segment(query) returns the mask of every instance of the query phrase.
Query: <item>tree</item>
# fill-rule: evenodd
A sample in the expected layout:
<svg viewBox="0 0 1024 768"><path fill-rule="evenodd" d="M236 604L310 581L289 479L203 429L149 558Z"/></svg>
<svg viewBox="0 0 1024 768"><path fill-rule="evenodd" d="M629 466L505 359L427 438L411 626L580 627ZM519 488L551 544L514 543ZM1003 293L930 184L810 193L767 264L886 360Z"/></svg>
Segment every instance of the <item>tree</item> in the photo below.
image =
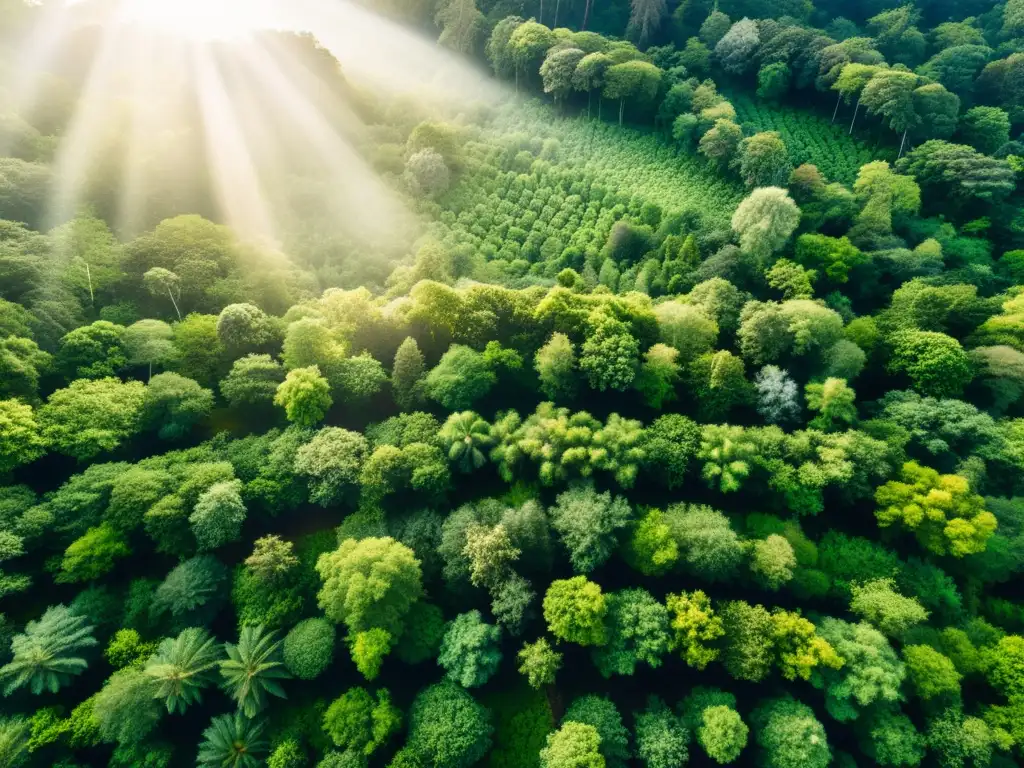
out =
<svg viewBox="0 0 1024 768"><path fill-rule="evenodd" d="M986 66L992 55L992 51L982 38L980 42L952 46L939 51L916 70L917 74L936 81L961 97L969 97L974 89L974 85L980 71Z"/></svg>
<svg viewBox="0 0 1024 768"><path fill-rule="evenodd" d="M876 516L882 528L900 524L915 533L921 545L935 554L961 557L982 552L997 526L996 517L984 508L984 500L979 495L972 493L967 479L958 475L941 475L935 470L909 461L902 467L900 479L890 481L876 489L875 498L877 505Z"/></svg>
<svg viewBox="0 0 1024 768"><path fill-rule="evenodd" d="M956 707L951 707L930 721L926 734L927 746L937 763L944 768L981 768L990 764L992 760L994 743L996 739L988 725L982 719L975 717L965 717Z"/></svg>
<svg viewBox="0 0 1024 768"><path fill-rule="evenodd" d="M668 648L669 640L668 624L669 620L667 609L644 589L626 589L607 595L607 643L592 650L592 659L603 676L607 678L613 675L632 675L638 663L643 662L654 669L662 664L661 657Z"/></svg>
<svg viewBox="0 0 1024 768"><path fill-rule="evenodd" d="M275 534L257 539L254 544L253 552L244 562L246 569L262 582L267 585L273 585L281 580L299 564L299 559L292 554L293 544L282 540Z"/></svg>
<svg viewBox="0 0 1024 768"><path fill-rule="evenodd" d="M546 685L554 685L557 671L561 668L563 654L553 649L546 638L542 637L532 643L524 643L517 656L520 665L518 670L521 674L525 675L530 686L538 689Z"/></svg>
<svg viewBox="0 0 1024 768"><path fill-rule="evenodd" d="M798 263L822 273L832 282L843 284L847 282L852 269L866 262L866 256L851 243L847 237L835 238L815 233L801 234L796 240L795 259Z"/></svg>
<svg viewBox="0 0 1024 768"><path fill-rule="evenodd" d="M0 340L0 397L20 398L26 402L37 403L40 377L50 371L53 361L49 354L41 350L36 342L28 338L10 335ZM6 331L0 327L0 337ZM26 326L24 332L31 333ZM20 309L20 305L11 304Z"/></svg>
<svg viewBox="0 0 1024 768"><path fill-rule="evenodd" d="M762 764L769 768L824 768L831 763L831 753L823 726L816 718L810 708L794 699L787 697L768 701L757 708L751 718L755 728L756 740L761 752Z"/></svg>
<svg viewBox="0 0 1024 768"><path fill-rule="evenodd" d="M773 636L777 664L784 677L789 680L800 678L807 681L818 667L837 669L842 667L844 660L837 655L827 640L817 635L815 625L797 613L775 608L772 613L771 618L774 625Z"/></svg>
<svg viewBox="0 0 1024 768"><path fill-rule="evenodd" d="M515 66L516 88L518 92L519 75L520 71L524 71L528 74L539 70L540 63L555 41L552 30L541 24L531 19L516 26L509 38L508 48Z"/></svg>
<svg viewBox="0 0 1024 768"><path fill-rule="evenodd" d="M107 523L97 527L89 529L66 549L60 565L60 572L54 579L59 583L73 583L97 580L111 571L119 560L129 555L131 551L121 534Z"/></svg>
<svg viewBox="0 0 1024 768"><path fill-rule="evenodd" d="M1000 201L1013 191L1015 184L1014 172L1007 160L994 158L980 153L972 147L934 139L926 142L915 148L897 163L898 170L913 177L922 186L940 194L952 195L957 201L969 201L973 198L983 201Z"/></svg>
<svg viewBox="0 0 1024 768"><path fill-rule="evenodd" d="M32 408L16 399L0 400L0 475L4 475L19 466L30 463L44 454L46 443L40 434L40 428Z"/></svg>
<svg viewBox="0 0 1024 768"><path fill-rule="evenodd" d="M178 439L188 434L194 425L209 415L214 405L213 391L204 388L195 381L171 372L165 372L152 378L146 388L142 404L141 425L144 429L156 429L158 435L161 439L170 440Z"/></svg>
<svg viewBox="0 0 1024 768"><path fill-rule="evenodd" d="M373 628L383 629L395 637L400 636L406 614L423 593L420 563L409 548L390 538L369 538L359 540L347 539L334 551L321 555L315 566L324 584L318 595L318 603L330 620L345 624L353 634Z"/></svg>
<svg viewBox="0 0 1024 768"><path fill-rule="evenodd" d="M626 98L630 98L643 102L652 100L656 96L663 73L659 68L645 61L634 60L610 66L604 74L603 98L620 101L619 116L619 125L622 126Z"/></svg>
<svg viewBox="0 0 1024 768"><path fill-rule="evenodd" d="M758 84L757 92L758 97L770 102L778 103L790 90L792 78L792 71L787 64L780 62L766 64L759 69L757 78Z"/></svg>
<svg viewBox="0 0 1024 768"><path fill-rule="evenodd" d="M743 139L742 129L732 119L718 118L710 128L700 138L698 150L717 168L727 168L733 163Z"/></svg>
<svg viewBox="0 0 1024 768"><path fill-rule="evenodd" d="M726 670L736 679L758 682L764 679L770 671L774 656L775 625L769 612L761 605L752 606L742 601L728 601L719 610L724 631L725 642L722 657Z"/></svg>
<svg viewBox="0 0 1024 768"><path fill-rule="evenodd" d="M500 648L500 628L484 622L479 611L473 610L459 615L447 625L438 656L438 664L446 670L447 677L465 688L477 687L487 682L497 670L503 657Z"/></svg>
<svg viewBox="0 0 1024 768"><path fill-rule="evenodd" d="M406 160L404 177L413 193L428 198L436 198L447 192L451 184L451 172L442 155L430 148L425 148L414 153ZM475 0L448 0L444 8L447 12L457 11L471 4L475 7Z"/></svg>
<svg viewBox="0 0 1024 768"><path fill-rule="evenodd" d="M421 404L424 398L423 392L425 371L423 356L415 339L408 336L399 346L394 359L391 377L391 384L395 402L404 410L411 410Z"/></svg>
<svg viewBox="0 0 1024 768"><path fill-rule="evenodd" d="M700 27L699 34L700 40L708 46L714 48L732 27L732 23L728 15L716 9L709 14Z"/></svg>
<svg viewBox="0 0 1024 768"><path fill-rule="evenodd" d="M461 687L448 680L426 688L415 697L409 712L409 727L408 746L423 756L428 765L438 768L468 768L482 758L490 749L493 730L487 710L479 704Z"/></svg>
<svg viewBox="0 0 1024 768"><path fill-rule="evenodd" d="M86 326L79 327L62 337L55 362L67 379L100 379L114 376L128 364L124 326L101 320Z"/></svg>
<svg viewBox="0 0 1024 768"><path fill-rule="evenodd" d="M909 718L896 710L886 710L880 709L867 719L861 729L860 745L863 752L878 764L885 766L917 766L925 757L925 740Z"/></svg>
<svg viewBox="0 0 1024 768"><path fill-rule="evenodd" d="M369 445L364 436L358 433L335 427L325 427L317 432L313 438L296 452L294 467L296 473L307 478L310 486L310 500L325 507L338 505L353 497L358 488L361 472L369 453Z"/></svg>
<svg viewBox="0 0 1024 768"><path fill-rule="evenodd" d="M8 696L26 685L36 696L45 691L55 693L87 668L87 661L76 654L97 644L93 634L94 629L86 617L72 613L65 605L49 607L40 619L28 622L23 633L15 635L11 641L10 650L13 658L0 669L0 680L5 681L4 695Z"/></svg>
<svg viewBox="0 0 1024 768"><path fill-rule="evenodd" d="M959 697L961 676L950 659L928 645L908 645L903 648L903 655L909 679L919 697L925 700L944 697Z"/></svg>
<svg viewBox="0 0 1024 768"><path fill-rule="evenodd" d="M202 702L202 690L214 682L214 671L220 663L220 649L214 638L205 630L200 628L187 628L173 638L167 638L162 641L155 652L145 663L144 672L154 683L153 697L164 700L167 710L171 714L184 713L190 705Z"/></svg>
<svg viewBox="0 0 1024 768"><path fill-rule="evenodd" d="M639 341L630 333L628 324L614 318L607 312L595 309L589 316L587 322L591 330L582 346L579 366L592 388L603 392L608 389L624 391L634 382L639 354Z"/></svg>
<svg viewBox="0 0 1024 768"><path fill-rule="evenodd" d="M201 494L189 519L190 524L200 550L206 551L218 548L239 538L242 524L246 518L247 511L241 497L242 483L236 480L215 483Z"/></svg>
<svg viewBox="0 0 1024 768"><path fill-rule="evenodd" d="M905 676L905 667L883 634L866 622L852 623L826 616L818 625L818 632L846 662L839 669L820 667L813 672L811 679L812 684L825 690L827 710L832 717L841 722L857 719L865 708L898 702L901 697L901 685Z"/></svg>
<svg viewBox="0 0 1024 768"><path fill-rule="evenodd" d="M670 489L683 485L691 460L696 454L700 444L701 431L699 425L690 419L679 414L668 414L658 418L645 429L643 449L645 468L654 475L656 479Z"/></svg>
<svg viewBox="0 0 1024 768"><path fill-rule="evenodd" d="M749 729L735 709L725 705L717 705L706 708L703 712L701 722L697 730L697 740L708 756L720 764L735 762L746 745L749 735Z"/></svg>
<svg viewBox="0 0 1024 768"><path fill-rule="evenodd" d="M740 203L732 218L732 228L740 237L741 248L746 253L759 258L766 258L782 247L796 228L800 218L800 210L785 190L777 187L757 188Z"/></svg>
<svg viewBox="0 0 1024 768"><path fill-rule="evenodd" d="M671 636L669 642L669 649L680 653L689 666L702 670L718 657L720 650L713 645L724 635L722 620L715 613L707 596L703 591L697 590L691 593L669 594L666 598L667 609L671 616L670 622Z"/></svg>
<svg viewBox="0 0 1024 768"><path fill-rule="evenodd" d="M732 25L724 36L715 44L714 52L722 67L731 74L742 74L751 66L755 52L761 41L756 22L745 17Z"/></svg>
<svg viewBox="0 0 1024 768"><path fill-rule="evenodd" d="M819 412L817 416L808 423L810 427L830 432L838 426L850 426L856 421L857 413L855 402L855 392L843 379L831 377L820 383L809 383L806 387L806 395L808 410Z"/></svg>
<svg viewBox="0 0 1024 768"><path fill-rule="evenodd" d="M605 759L600 752L600 736L593 726L576 722L567 721L557 730L547 735L546 745L540 752L540 768L605 768Z"/></svg>
<svg viewBox="0 0 1024 768"><path fill-rule="evenodd" d="M147 365L151 379L153 364L165 364L174 359L176 352L173 340L174 332L170 325L162 321L149 319L139 321L124 329L122 339L128 363L132 365Z"/></svg>
<svg viewBox="0 0 1024 768"><path fill-rule="evenodd" d="M273 402L277 389L285 379L285 371L282 365L265 354L250 354L238 359L233 363L230 371L220 383L220 392L232 407L254 406L267 405Z"/></svg>
<svg viewBox="0 0 1024 768"><path fill-rule="evenodd" d="M281 656L281 641L277 640L275 632L266 632L262 626L243 626L240 631L238 644L224 643L224 649L228 658L220 662L220 669L226 691L237 704L239 711L248 718L254 718L267 704L267 696L272 695L281 698L287 698L278 680L290 678L290 674L284 666Z"/></svg>
<svg viewBox="0 0 1024 768"><path fill-rule="evenodd" d="M335 628L323 618L310 618L300 622L288 632L283 643L283 659L285 666L292 675L302 680L313 680L329 667L333 657L335 642Z"/></svg>
<svg viewBox="0 0 1024 768"><path fill-rule="evenodd" d="M667 511L668 522L679 547L681 564L693 574L712 581L725 581L733 576L741 563L744 552L742 543L725 515L719 511L703 505L674 504Z"/></svg>
<svg viewBox="0 0 1024 768"><path fill-rule="evenodd" d="M379 675L384 659L391 650L393 639L391 633L377 626L368 630L362 631L349 636L350 655L358 671L368 680L375 680Z"/></svg>
<svg viewBox="0 0 1024 768"><path fill-rule="evenodd" d="M115 672L93 699L92 718L98 727L101 738L108 742L116 742L123 745L138 743L154 728L162 715L161 709L154 695L156 686L153 680L140 669L131 667Z"/></svg>
<svg viewBox="0 0 1024 768"><path fill-rule="evenodd" d="M468 473L480 468L487 462L487 456L485 451L491 446L490 425L476 413L471 411L466 411L459 413L454 413L449 416L438 435L450 461L458 467L461 472Z"/></svg>
<svg viewBox="0 0 1024 768"><path fill-rule="evenodd" d="M613 63L612 59L603 52L595 52L586 54L579 62L573 76L573 86L576 90L588 92L588 118L590 115L592 96L595 91L600 92L604 85L606 71ZM599 95L599 110L598 117L600 120L601 100Z"/></svg>
<svg viewBox="0 0 1024 768"><path fill-rule="evenodd" d="M889 637L900 638L916 625L927 620L928 613L916 598L903 596L896 591L895 581L883 578L849 585L852 596L850 610L863 618Z"/></svg>
<svg viewBox="0 0 1024 768"><path fill-rule="evenodd" d="M91 459L102 452L114 450L126 439L136 432L145 397L145 386L140 382L122 382L112 377L92 381L82 379L72 382L69 387L55 391L37 413L42 437L48 445L57 451L83 461Z"/></svg>
<svg viewBox="0 0 1024 768"><path fill-rule="evenodd" d="M30 721L18 716L0 717L0 767L5 768L18 768L23 765L28 755L31 727Z"/></svg>
<svg viewBox="0 0 1024 768"><path fill-rule="evenodd" d="M888 365L890 372L905 373L911 380L915 388L923 394L939 397L957 397L973 377L968 355L957 340L943 333L913 330L900 332L890 337L893 349Z"/></svg>
<svg viewBox="0 0 1024 768"><path fill-rule="evenodd" d="M168 611L177 624L184 626L203 625L213 618L225 598L223 587L228 575L225 566L213 556L203 555L182 562L171 571L155 591L150 607L151 616L156 619Z"/></svg>
<svg viewBox="0 0 1024 768"><path fill-rule="evenodd" d="M786 183L793 169L786 147L777 131L760 132L742 140L739 145L737 161L740 176L748 187L778 187Z"/></svg>
<svg viewBox="0 0 1024 768"><path fill-rule="evenodd" d="M475 0L449 0L439 7L435 17L435 23L442 28L437 44L463 54L471 54L477 47L477 42L485 25L485 17L477 8Z"/></svg>
<svg viewBox="0 0 1024 768"><path fill-rule="evenodd" d="M697 396L700 414L705 420L716 419L722 420L733 407L749 402L751 394L750 385L745 376L745 366L742 359L727 350L723 350L715 353L702 355L690 365L688 372L689 385ZM732 428L724 427L720 430L712 430L706 435L712 443L729 434Z"/></svg>
<svg viewBox="0 0 1024 768"><path fill-rule="evenodd" d="M174 339L176 354L171 365L176 372L198 381L205 386L214 387L223 374L225 350L216 332L217 316L193 313L173 325Z"/></svg>
<svg viewBox="0 0 1024 768"><path fill-rule="evenodd" d="M520 17L514 16L508 16L495 24L485 48L485 54L495 72L496 76L507 78L518 72L511 47L511 37L518 26L522 24L524 20Z"/></svg>
<svg viewBox="0 0 1024 768"><path fill-rule="evenodd" d="M546 592L543 603L544 617L552 634L564 641L586 646L593 645L602 645L608 640L604 620L609 607L599 585L589 581L583 576L577 576L570 579L553 581Z"/></svg>
<svg viewBox="0 0 1024 768"><path fill-rule="evenodd" d="M244 717L241 712L216 716L204 731L197 758L197 765L201 768L257 768L262 762L261 757L268 749L267 743L263 738L263 724Z"/></svg>
<svg viewBox="0 0 1024 768"><path fill-rule="evenodd" d="M465 539L466 543L462 553L469 563L469 579L476 586L482 586L494 591L498 590L501 584L509 579L511 574L510 566L521 554L521 550L515 547L505 526L500 523L492 528L482 524L477 523L470 526L466 531Z"/></svg>
<svg viewBox="0 0 1024 768"><path fill-rule="evenodd" d="M572 399L576 392L577 384L575 373L576 363L574 346L567 335L555 332L546 344L537 351L535 359L535 367L540 380L540 387L545 396L555 401Z"/></svg>
<svg viewBox="0 0 1024 768"><path fill-rule="evenodd" d="M653 696L648 699L646 711L635 715L636 754L647 768L676 768L686 763L689 757L687 746L690 734L683 725L680 718L673 714L663 701Z"/></svg>
<svg viewBox="0 0 1024 768"><path fill-rule="evenodd" d="M660 410L665 402L676 400L675 385L679 378L680 365L676 362L679 355L678 350L663 344L656 344L649 348L645 354L636 378L635 385L650 407Z"/></svg>
<svg viewBox="0 0 1024 768"><path fill-rule="evenodd" d="M756 580L769 589L776 591L792 579L797 564L792 545L782 536L775 533L762 540L757 540L752 543L750 553L751 557L750 566Z"/></svg>
<svg viewBox="0 0 1024 768"><path fill-rule="evenodd" d="M237 357L242 353L256 351L272 343L278 336L272 320L257 306L247 303L230 304L221 311L217 321L217 333L220 340L227 350Z"/></svg>
<svg viewBox="0 0 1024 768"><path fill-rule="evenodd" d="M651 508L647 511L640 520L631 526L629 538L626 543L623 555L629 565L647 576L660 576L671 570L677 563L679 556L679 547L664 513L660 510Z"/></svg>
<svg viewBox="0 0 1024 768"><path fill-rule="evenodd" d="M553 94L556 104L566 98L573 89L573 79L579 64L585 55L583 51L577 48L551 48L539 70L543 81L544 92Z"/></svg>
<svg viewBox="0 0 1024 768"><path fill-rule="evenodd" d="M316 365L306 368L299 368L289 371L284 381L278 386L274 399L274 404L284 408L287 418L298 426L311 427L324 418L333 403L328 382L321 374L319 369Z"/></svg>
<svg viewBox="0 0 1024 768"><path fill-rule="evenodd" d="M475 401L485 396L497 382L497 377L481 353L462 345L454 344L444 354L438 364L429 373L424 381L426 395L442 404L447 410L465 410L470 408Z"/></svg>
<svg viewBox="0 0 1024 768"><path fill-rule="evenodd" d="M337 747L369 757L382 746L401 723L401 714L391 703L389 692L384 689L376 691L376 697L363 688L355 687L345 692L328 707L323 718L323 730Z"/></svg>
<svg viewBox="0 0 1024 768"><path fill-rule="evenodd" d="M170 299L178 320L182 320L180 308L178 303L181 297L181 281L179 276L166 268L155 267L148 270L143 277L145 287L154 296L166 294Z"/></svg>
<svg viewBox="0 0 1024 768"><path fill-rule="evenodd" d="M918 85L918 77L910 72L893 69L881 69L875 73L863 88L860 99L870 114L879 115L893 131L902 134L900 152L901 156L908 131L917 125L920 119L914 110L913 92Z"/></svg>
<svg viewBox="0 0 1024 768"><path fill-rule="evenodd" d="M795 381L783 370L771 364L763 367L756 377L754 385L758 396L758 412L771 424L784 424L796 422L802 413L798 398L798 388Z"/></svg>
<svg viewBox="0 0 1024 768"><path fill-rule="evenodd" d="M599 735L599 750L609 768L622 768L631 756L628 741L628 731L623 724L621 716L611 699L594 695L585 695L575 699L564 712L562 723L575 722L594 727Z"/></svg>
<svg viewBox="0 0 1024 768"><path fill-rule="evenodd" d="M558 496L554 507L549 510L552 525L568 550L573 567L577 572L588 573L605 562L617 546L619 532L628 524L631 514L628 502L622 497L613 498L609 492L598 493L591 484L582 484L569 489Z"/></svg>

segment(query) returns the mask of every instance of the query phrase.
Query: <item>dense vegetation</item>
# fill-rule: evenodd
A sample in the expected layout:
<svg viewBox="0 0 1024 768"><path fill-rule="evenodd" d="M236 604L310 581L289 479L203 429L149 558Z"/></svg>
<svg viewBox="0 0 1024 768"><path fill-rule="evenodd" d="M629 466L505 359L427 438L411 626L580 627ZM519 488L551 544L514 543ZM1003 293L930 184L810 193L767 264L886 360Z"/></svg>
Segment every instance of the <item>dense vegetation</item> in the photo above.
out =
<svg viewBox="0 0 1024 768"><path fill-rule="evenodd" d="M318 203L294 205L273 247L224 226L203 182L147 202L134 229L117 220L109 181L121 170L115 155L101 157L82 212L50 228L60 144L86 83L73 73L100 45L88 26L46 79L48 97L23 114L0 112L0 292L0 767L109 765L361 768L658 768L729 764L784 768L869 765L1003 768L1024 762L1024 190L1024 4L771 2L447 3L381 4L375 11L440 35L439 44L486 62L509 90L505 104L451 105L386 95L345 77L309 36L279 35L364 125L353 145L416 219L385 244L368 241ZM13 42L38 31L42 9L0 0L0 38ZM312 202L325 182L312 162L288 181ZM163 140L182 151L197 118L186 115Z"/></svg>

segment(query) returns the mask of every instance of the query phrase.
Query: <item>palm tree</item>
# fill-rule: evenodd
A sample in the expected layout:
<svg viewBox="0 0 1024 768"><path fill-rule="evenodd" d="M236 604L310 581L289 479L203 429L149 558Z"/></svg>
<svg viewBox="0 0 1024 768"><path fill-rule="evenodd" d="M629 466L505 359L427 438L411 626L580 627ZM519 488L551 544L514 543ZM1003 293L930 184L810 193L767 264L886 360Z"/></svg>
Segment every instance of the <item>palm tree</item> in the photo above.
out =
<svg viewBox="0 0 1024 768"><path fill-rule="evenodd" d="M438 434L448 449L449 460L463 472L468 473L483 466L486 462L485 449L491 445L490 425L473 411L451 414Z"/></svg>
<svg viewBox="0 0 1024 768"><path fill-rule="evenodd" d="M212 682L212 674L219 662L219 650L214 638L205 629L189 628L184 630L175 638L168 638L162 641L155 654L147 661L144 672L157 683L155 697L164 699L169 713L184 712L190 704L200 702L202 697L201 690Z"/></svg>
<svg viewBox="0 0 1024 768"><path fill-rule="evenodd" d="M0 678L8 681L4 694L8 695L27 684L35 695L45 690L54 693L87 668L86 660L74 654L98 643L92 635L93 629L85 617L74 614L66 605L49 607L38 621L29 621L23 634L16 635L11 642L13 660L0 669Z"/></svg>
<svg viewBox="0 0 1024 768"><path fill-rule="evenodd" d="M13 768L21 764L28 757L28 746L31 733L31 727L29 721L19 715L7 718L0 718L0 768Z"/></svg>
<svg viewBox="0 0 1024 768"><path fill-rule="evenodd" d="M281 642L276 639L276 632L266 632L261 626L243 626L237 646L226 642L224 648L229 658L220 662L221 673L225 679L224 687L236 701L240 710L248 717L253 717L265 706L267 693L285 699L286 694L277 680L292 677L283 666L281 655Z"/></svg>
<svg viewBox="0 0 1024 768"><path fill-rule="evenodd" d="M267 742L262 738L263 724L248 720L240 712L215 717L208 728L204 730L196 764L201 768L255 768L262 764L261 754L267 751Z"/></svg>

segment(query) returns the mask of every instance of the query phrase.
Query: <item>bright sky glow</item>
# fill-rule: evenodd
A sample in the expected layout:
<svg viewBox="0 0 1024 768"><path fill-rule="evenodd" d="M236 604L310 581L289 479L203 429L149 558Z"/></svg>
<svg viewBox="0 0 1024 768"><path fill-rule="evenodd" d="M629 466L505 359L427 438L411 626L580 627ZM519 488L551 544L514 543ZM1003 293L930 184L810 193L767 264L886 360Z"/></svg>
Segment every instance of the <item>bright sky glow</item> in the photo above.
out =
<svg viewBox="0 0 1024 768"><path fill-rule="evenodd" d="M242 36L254 30L274 25L273 0L126 0L122 7L122 21L152 27L174 35L196 40L226 39Z"/></svg>

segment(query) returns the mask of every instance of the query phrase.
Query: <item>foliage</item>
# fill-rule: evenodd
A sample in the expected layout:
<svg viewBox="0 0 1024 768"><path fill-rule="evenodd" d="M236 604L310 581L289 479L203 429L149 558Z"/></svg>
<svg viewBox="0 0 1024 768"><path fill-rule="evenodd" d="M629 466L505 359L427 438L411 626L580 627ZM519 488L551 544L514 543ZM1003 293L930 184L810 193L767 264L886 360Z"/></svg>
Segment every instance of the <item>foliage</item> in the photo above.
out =
<svg viewBox="0 0 1024 768"><path fill-rule="evenodd" d="M487 710L478 703L462 688L451 682L443 682L428 687L419 693L413 702L409 712L409 728L408 745L424 756L425 760L437 768L467 768L477 762L489 750L493 730Z"/></svg>
<svg viewBox="0 0 1024 768"><path fill-rule="evenodd" d="M335 629L329 622L320 618L310 618L297 623L285 637L282 648L284 664L290 673L301 680L312 680L324 672L332 661L335 644Z"/></svg>
<svg viewBox="0 0 1024 768"><path fill-rule="evenodd" d="M547 736L546 746L540 751L540 763L543 768L605 768L605 759L599 750L600 737L596 729L591 725L570 721L565 723L556 731Z"/></svg>
<svg viewBox="0 0 1024 768"><path fill-rule="evenodd" d="M401 714L391 703L389 694L385 689L378 690L375 697L364 688L356 687L348 690L333 702L324 713L323 728L334 744L343 750L352 750L369 757L382 746L401 723Z"/></svg>
<svg viewBox="0 0 1024 768"><path fill-rule="evenodd" d="M448 678L467 688L477 687L487 682L497 670L503 657L500 648L500 628L484 622L479 611L474 610L459 615L447 625L438 656L438 664L446 670Z"/></svg>
<svg viewBox="0 0 1024 768"><path fill-rule="evenodd" d="M86 617L74 614L65 605L49 607L40 619L29 621L23 633L15 635L11 641L10 650L13 658L0 669L0 679L5 681L4 695L8 696L20 688L28 686L32 693L38 695L45 691L55 693L87 668L87 661L76 654L97 644L93 634L93 627Z"/></svg>
<svg viewBox="0 0 1024 768"><path fill-rule="evenodd" d="M285 699L284 689L277 680L291 677L281 659L281 641L277 640L274 632L267 632L260 626L245 626L241 628L238 644L225 643L224 648L228 658L219 663L225 689L236 702L240 711L248 718L253 718L266 706L268 694Z"/></svg>
<svg viewBox="0 0 1024 768"><path fill-rule="evenodd" d="M570 579L553 581L546 592L543 602L543 613L549 629L558 639L583 645L602 645L608 640L604 620L608 610L607 600L600 587L583 576L577 576Z"/></svg>

